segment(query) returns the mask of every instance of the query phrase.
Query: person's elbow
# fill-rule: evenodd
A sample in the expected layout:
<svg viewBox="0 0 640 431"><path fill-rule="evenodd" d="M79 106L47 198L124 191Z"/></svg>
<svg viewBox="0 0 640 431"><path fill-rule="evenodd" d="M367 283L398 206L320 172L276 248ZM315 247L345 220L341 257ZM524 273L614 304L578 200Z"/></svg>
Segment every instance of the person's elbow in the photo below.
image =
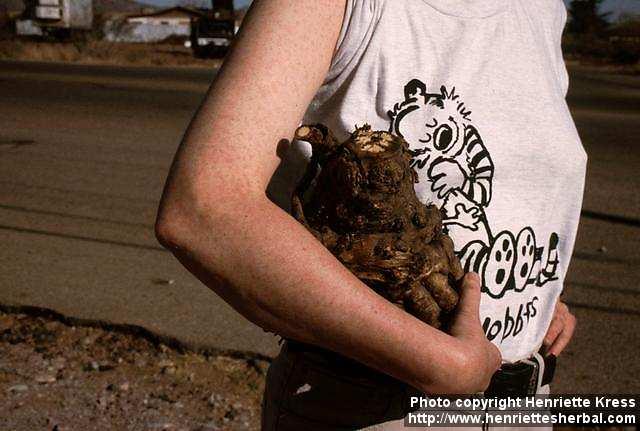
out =
<svg viewBox="0 0 640 431"><path fill-rule="evenodd" d="M202 224L208 223L203 216L207 215L215 219L215 213L219 210L212 196L210 184L206 183L204 179L199 180L197 175L186 175L178 168L176 173L169 178L159 205L155 222L155 236L160 244L171 251L191 248L193 241L205 228Z"/></svg>
<svg viewBox="0 0 640 431"><path fill-rule="evenodd" d="M158 210L154 227L155 235L158 242L164 247L172 251L188 247L191 235L190 231L196 228L196 221L193 216L177 199L170 197L163 197Z"/></svg>
<svg viewBox="0 0 640 431"><path fill-rule="evenodd" d="M244 189L242 184L231 184L227 181L212 180L210 178L204 181L197 181L193 179L185 185L183 180L175 184L169 184L160 203L155 223L155 235L159 243L164 247L174 252L179 250L190 251L201 238L213 236L219 238L226 232L234 229L234 225L246 213L248 208L256 207L259 202L267 197L261 197L259 193Z"/></svg>

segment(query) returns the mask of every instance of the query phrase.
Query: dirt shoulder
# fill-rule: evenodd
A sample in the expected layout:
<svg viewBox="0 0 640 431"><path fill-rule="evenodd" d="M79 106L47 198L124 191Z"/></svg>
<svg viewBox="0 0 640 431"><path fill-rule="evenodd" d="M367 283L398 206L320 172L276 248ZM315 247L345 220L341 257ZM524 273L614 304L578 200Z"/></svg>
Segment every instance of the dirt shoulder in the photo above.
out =
<svg viewBox="0 0 640 431"><path fill-rule="evenodd" d="M92 40L84 42L49 42L21 39L0 40L0 60L42 61L51 62L66 62L88 64L102 64L140 66L170 66L215 67L221 65L221 59L199 59L194 57L190 49L178 44L153 44L119 43Z"/></svg>
<svg viewBox="0 0 640 431"><path fill-rule="evenodd" d="M94 327L74 326L52 318L0 312L0 429L27 431L38 429L57 430L189 430L210 431L220 429L259 429L261 399L267 362L255 359L240 359L227 356L201 354L170 347L142 336Z"/></svg>

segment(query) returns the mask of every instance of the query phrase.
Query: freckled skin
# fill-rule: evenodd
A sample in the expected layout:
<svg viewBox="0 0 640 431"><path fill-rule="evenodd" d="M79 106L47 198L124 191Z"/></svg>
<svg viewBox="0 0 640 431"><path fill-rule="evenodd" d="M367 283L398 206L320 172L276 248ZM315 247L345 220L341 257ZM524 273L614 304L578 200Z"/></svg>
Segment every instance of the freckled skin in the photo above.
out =
<svg viewBox="0 0 640 431"><path fill-rule="evenodd" d="M347 1L287 0L254 0L224 64L189 127L174 160L164 192L155 227L157 239L173 253L184 266L233 308L256 325L287 338L322 347L356 360L407 383L426 393L473 393L484 390L500 363L500 351L485 337L479 317L480 281L475 274L466 274L460 289L460 301L448 334L423 323L374 292L355 276L301 224L269 199L265 192L280 161L275 150L277 141L291 136L326 77L338 41Z"/></svg>
<svg viewBox="0 0 640 431"><path fill-rule="evenodd" d="M340 261L366 284L388 300L402 307L425 323L438 328L446 324L459 299L456 286L464 274L459 261L453 252L453 241L442 232L442 217L435 205L424 205L418 199L413 188L418 176L411 166L411 155L406 141L387 132L372 131L367 125L356 130L345 143L339 143L324 125L299 127L296 138L312 143L313 155L307 171L293 196L293 213Z"/></svg>

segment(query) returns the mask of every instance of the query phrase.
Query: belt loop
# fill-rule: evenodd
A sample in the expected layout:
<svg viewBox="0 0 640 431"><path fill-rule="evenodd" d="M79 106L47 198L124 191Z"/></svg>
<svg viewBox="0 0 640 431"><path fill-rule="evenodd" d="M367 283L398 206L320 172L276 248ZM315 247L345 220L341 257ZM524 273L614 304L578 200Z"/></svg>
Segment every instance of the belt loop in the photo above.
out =
<svg viewBox="0 0 640 431"><path fill-rule="evenodd" d="M537 384L535 394L536 396L542 386L545 368L545 363L544 359L540 353L537 352L533 354L532 358L537 362L538 366Z"/></svg>

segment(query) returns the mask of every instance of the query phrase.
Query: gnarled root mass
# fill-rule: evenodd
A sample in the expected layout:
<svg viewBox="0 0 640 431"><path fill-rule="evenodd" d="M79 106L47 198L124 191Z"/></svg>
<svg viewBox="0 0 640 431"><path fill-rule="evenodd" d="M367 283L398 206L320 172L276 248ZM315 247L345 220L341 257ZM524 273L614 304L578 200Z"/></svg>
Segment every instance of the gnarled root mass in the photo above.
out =
<svg viewBox="0 0 640 431"><path fill-rule="evenodd" d="M301 126L296 133L296 138L310 143L313 149L311 161L292 198L292 210L294 217L304 225L349 269L361 280L381 295L430 325L441 328L460 300L455 288L463 275L462 267L454 254L452 240L442 232L442 217L435 205L425 205L418 200L413 187L418 180L417 174L410 164L411 158L406 140L383 131L372 131L369 125L357 129L345 143L339 143L324 125Z"/></svg>

